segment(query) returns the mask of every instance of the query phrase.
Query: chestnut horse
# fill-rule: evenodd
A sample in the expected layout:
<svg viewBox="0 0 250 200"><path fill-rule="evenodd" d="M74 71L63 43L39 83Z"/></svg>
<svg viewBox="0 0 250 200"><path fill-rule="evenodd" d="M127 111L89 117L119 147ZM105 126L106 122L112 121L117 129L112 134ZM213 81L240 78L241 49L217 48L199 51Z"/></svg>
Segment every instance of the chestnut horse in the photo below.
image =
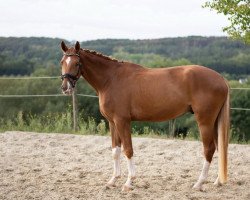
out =
<svg viewBox="0 0 250 200"><path fill-rule="evenodd" d="M135 177L135 169L133 159L133 150L131 136L131 121L163 121L175 118L187 112L194 113L200 131L200 135L203 143L205 159L201 173L197 182L193 187L200 190L207 177L210 164L214 153L217 147L218 151L219 161L218 177L215 182L216 184L225 183L227 180L227 156L229 124L229 88L227 82L216 72L210 69L200 66L191 65L166 68L149 69L136 64L125 62L121 62L93 51L81 49L78 41L74 47L68 48L63 41L61 47L64 53L61 61L62 71L62 90L64 94L71 94L78 79L83 76L86 80L95 90L99 98L99 104L101 113L108 121L112 139L112 154L114 161L114 172L112 177L107 184L108 187L115 186L116 179L121 176L120 163L121 145L127 161L128 169L128 178L122 189L126 191L132 189L132 182Z"/></svg>

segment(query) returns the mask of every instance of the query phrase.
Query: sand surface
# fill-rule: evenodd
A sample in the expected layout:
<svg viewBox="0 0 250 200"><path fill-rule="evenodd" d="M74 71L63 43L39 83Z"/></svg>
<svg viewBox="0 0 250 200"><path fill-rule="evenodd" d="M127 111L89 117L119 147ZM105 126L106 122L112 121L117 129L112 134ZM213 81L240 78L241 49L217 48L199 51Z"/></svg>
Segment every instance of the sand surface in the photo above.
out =
<svg viewBox="0 0 250 200"><path fill-rule="evenodd" d="M205 199L211 199L215 200L222 199L242 199L250 200L250 145L240 145L230 144L229 151L229 181L226 185L219 187L214 186L213 183L217 175L217 154L215 154L213 162L210 169L208 181L204 185L204 191L196 191L191 188L199 176L203 164L202 145L200 142L190 141L159 139L145 138L133 138L133 142L135 154L134 158L136 166L137 178L134 182L134 190L130 192L121 192L122 185L125 183L127 174L126 160L123 156L121 162L122 172L122 176L118 181L113 189L106 189L105 185L107 181L111 176L113 172L113 164L111 154L111 139L107 136L87 136L64 134L50 134L19 132L6 132L0 134L0 200L47 199L60 199L64 200L69 199L99 199L103 200L110 199L172 199L170 200L179 199L183 200L188 199L196 200Z"/></svg>

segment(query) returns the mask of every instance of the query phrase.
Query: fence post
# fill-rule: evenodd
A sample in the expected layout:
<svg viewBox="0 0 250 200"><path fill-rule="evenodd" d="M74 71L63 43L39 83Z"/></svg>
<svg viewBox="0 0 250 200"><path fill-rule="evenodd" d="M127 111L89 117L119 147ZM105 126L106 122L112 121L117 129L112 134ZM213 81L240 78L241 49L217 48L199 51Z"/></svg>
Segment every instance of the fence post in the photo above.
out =
<svg viewBox="0 0 250 200"><path fill-rule="evenodd" d="M171 135L174 139L175 133L175 129L176 119L173 119L169 121L169 129L170 137Z"/></svg>
<svg viewBox="0 0 250 200"><path fill-rule="evenodd" d="M73 110L73 128L75 132L76 132L78 128L77 119L78 110L77 107L77 99L76 92L77 94L76 89L76 87L73 91L72 96Z"/></svg>

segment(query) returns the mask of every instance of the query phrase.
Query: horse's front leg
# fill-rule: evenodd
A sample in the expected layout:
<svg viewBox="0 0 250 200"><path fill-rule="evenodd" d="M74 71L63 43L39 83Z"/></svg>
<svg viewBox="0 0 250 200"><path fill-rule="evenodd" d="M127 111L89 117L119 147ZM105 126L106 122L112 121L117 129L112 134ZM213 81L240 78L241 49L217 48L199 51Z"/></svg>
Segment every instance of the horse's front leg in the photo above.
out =
<svg viewBox="0 0 250 200"><path fill-rule="evenodd" d="M132 183L135 178L135 167L134 162L132 157L128 157L125 153L125 155L127 159L128 172L128 176L127 180L122 189L124 191L128 191L132 189Z"/></svg>
<svg viewBox="0 0 250 200"><path fill-rule="evenodd" d="M114 170L113 175L106 185L108 188L116 186L115 185L115 183L117 179L121 176L120 160L121 148L121 141L119 136L116 131L115 126L115 124L111 122L109 122L109 124L112 140L112 155L114 162Z"/></svg>
<svg viewBox="0 0 250 200"><path fill-rule="evenodd" d="M132 144L131 133L130 120L120 119L115 121L116 128L118 133L121 140L122 148L123 146L123 152L126 158L127 162L128 172L128 176L127 180L124 185L122 190L125 191L133 190L132 189L132 183L135 178L135 167L133 159L133 149Z"/></svg>

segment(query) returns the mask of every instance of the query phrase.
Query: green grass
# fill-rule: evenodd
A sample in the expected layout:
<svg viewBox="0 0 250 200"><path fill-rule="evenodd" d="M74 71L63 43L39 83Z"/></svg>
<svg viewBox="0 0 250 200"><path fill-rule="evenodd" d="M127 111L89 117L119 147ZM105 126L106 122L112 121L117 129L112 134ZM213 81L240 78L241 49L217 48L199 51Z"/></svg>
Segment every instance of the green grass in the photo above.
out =
<svg viewBox="0 0 250 200"><path fill-rule="evenodd" d="M86 120L83 119L83 117L79 116L78 121L78 127L77 132L73 130L72 114L70 112L62 113L51 113L44 115L28 115L24 116L23 112L21 110L16 116L9 119L0 119L0 132L11 131L17 130L22 131L53 133L63 133L86 134L95 134L104 135L108 133L105 123L103 119L98 125L93 118L89 118Z"/></svg>
<svg viewBox="0 0 250 200"><path fill-rule="evenodd" d="M95 119L90 117L84 120L83 116L78 116L78 127L76 131L73 130L72 113L68 111L64 113L51 113L44 115L24 115L21 110L17 115L18 116L8 119L0 119L0 132L11 131L25 131L29 132L58 133L68 133L72 134L93 135L108 135L109 131L107 125L103 119L100 123L96 123ZM174 139L173 135L165 133L166 131L162 132L158 130L157 131L147 126L146 125L140 133L132 127L132 133L134 137L145 137L167 139ZM187 135L186 140L200 140L198 130L190 130ZM237 137L232 134L230 142L231 143L250 144L250 141L239 141Z"/></svg>

